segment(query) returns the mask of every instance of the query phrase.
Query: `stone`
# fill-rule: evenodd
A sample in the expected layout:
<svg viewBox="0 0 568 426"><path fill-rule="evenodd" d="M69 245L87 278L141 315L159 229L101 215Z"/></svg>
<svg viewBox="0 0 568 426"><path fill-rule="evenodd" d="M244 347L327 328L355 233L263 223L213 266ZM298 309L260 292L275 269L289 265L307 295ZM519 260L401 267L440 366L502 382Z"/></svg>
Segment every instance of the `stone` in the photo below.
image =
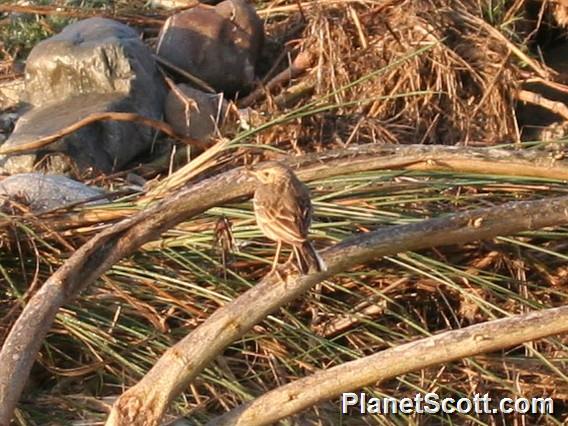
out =
<svg viewBox="0 0 568 426"><path fill-rule="evenodd" d="M17 79L1 82L0 83L0 111L2 111L18 107L20 104L24 96L25 89L24 78L15 78Z"/></svg>
<svg viewBox="0 0 568 426"><path fill-rule="evenodd" d="M165 119L174 129L178 133L200 141L208 141L215 131L221 127L227 111L228 104L220 94L210 94L197 90L186 84L178 84L175 90L170 91L165 104Z"/></svg>
<svg viewBox="0 0 568 426"><path fill-rule="evenodd" d="M158 55L180 68L206 82L216 90L231 94L245 91L254 83L256 63L264 40L263 22L258 16L255 9L244 0L226 0L214 6L202 4L171 16L161 29L157 50Z"/></svg>
<svg viewBox="0 0 568 426"><path fill-rule="evenodd" d="M2 205L2 199L12 199L26 205L35 213L40 213L104 195L105 191L97 188L93 188L64 176L56 175L47 175L36 173L25 173L12 175L0 181L0 205ZM107 202L103 199L90 202L87 204L99 204Z"/></svg>
<svg viewBox="0 0 568 426"><path fill-rule="evenodd" d="M4 112L0 114L0 133L5 135L10 134L13 130L15 122L19 119L20 115L18 112Z"/></svg>
<svg viewBox="0 0 568 426"><path fill-rule="evenodd" d="M27 102L33 107L17 121L14 131L3 146L9 147L20 146L52 134L94 113L105 112L131 112L154 119L160 119L163 113L163 105L167 91L158 70L151 51L141 40L137 31L121 23L106 18L90 18L67 26L62 32L41 42L33 48L27 60L25 78ZM119 170L135 157L149 149L152 143L154 130L146 126L130 122L107 120L91 124L37 151L0 158L0 170L10 173L33 170L29 167L45 152L62 152L69 155L82 168L93 167L104 172Z"/></svg>

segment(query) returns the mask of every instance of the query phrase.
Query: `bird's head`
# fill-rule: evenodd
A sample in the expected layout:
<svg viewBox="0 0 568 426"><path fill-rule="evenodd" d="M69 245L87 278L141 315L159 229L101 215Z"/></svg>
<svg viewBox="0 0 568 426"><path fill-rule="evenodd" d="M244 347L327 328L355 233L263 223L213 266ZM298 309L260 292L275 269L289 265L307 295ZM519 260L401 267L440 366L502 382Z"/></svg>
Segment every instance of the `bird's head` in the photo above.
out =
<svg viewBox="0 0 568 426"><path fill-rule="evenodd" d="M264 162L256 166L249 170L249 171L260 183L265 184L273 184L283 180L290 179L293 174L291 170L286 166L278 162L274 161L270 161L268 162Z"/></svg>

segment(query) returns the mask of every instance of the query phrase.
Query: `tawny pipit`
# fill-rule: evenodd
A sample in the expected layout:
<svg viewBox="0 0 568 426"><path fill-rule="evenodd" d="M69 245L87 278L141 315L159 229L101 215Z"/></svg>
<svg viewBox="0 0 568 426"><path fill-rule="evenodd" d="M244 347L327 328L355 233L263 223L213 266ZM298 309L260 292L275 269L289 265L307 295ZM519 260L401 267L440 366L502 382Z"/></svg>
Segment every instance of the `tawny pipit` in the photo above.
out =
<svg viewBox="0 0 568 426"><path fill-rule="evenodd" d="M277 248L271 272L275 270L278 263L282 242L291 245L298 264L299 270L305 275L312 264L318 271L325 270L325 265L308 239L308 234L312 216L312 207L308 188L295 175L292 170L280 163L269 161L253 168L250 172L258 181L253 200L256 219L259 227L266 237L277 242Z"/></svg>

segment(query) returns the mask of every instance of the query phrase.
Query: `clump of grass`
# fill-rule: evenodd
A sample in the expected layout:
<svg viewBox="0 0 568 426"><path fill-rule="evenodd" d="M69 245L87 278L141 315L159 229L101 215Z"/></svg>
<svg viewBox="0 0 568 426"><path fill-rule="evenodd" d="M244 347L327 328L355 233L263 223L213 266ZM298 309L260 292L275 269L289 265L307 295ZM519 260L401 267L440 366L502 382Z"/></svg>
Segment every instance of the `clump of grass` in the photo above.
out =
<svg viewBox="0 0 568 426"><path fill-rule="evenodd" d="M334 6L317 8L312 14L304 32L303 47L317 54L317 72L312 74L315 93L324 95L353 81L354 77L366 74L369 70L378 69L427 44L436 45L426 53L415 57L370 80L335 95L334 100L339 104L373 96L389 98L396 94L422 91L423 95L389 100L381 99L367 103L347 105L327 120L328 132L324 135L329 141L379 141L399 143L430 143L453 144L460 142L481 141L486 144L517 140L513 110L514 102L512 95L519 69L519 60L510 54L506 39L498 38L489 31L490 25L479 16L483 7L476 1L457 1L450 5L444 2L426 0L422 1L396 1L377 4L364 4L338 3ZM322 125L323 118L312 125Z"/></svg>
<svg viewBox="0 0 568 426"><path fill-rule="evenodd" d="M454 247L393 256L339 275L325 283L320 294L313 293L274 314L228 348L224 355L208 368L176 404L173 412L190 417L193 425L279 385L321 369L444 330L535 309L566 304L568 282L560 279L565 257L562 252L568 229L560 228ZM194 222L181 224L138 253L114 266L98 283L60 313L33 374L33 391L24 398L33 400L33 407L20 406L38 422L42 415L36 412L51 406L59 419L104 419L97 399L119 393L122 386L134 384L167 348L210 316L214 311L254 285L269 268L274 247L263 239L255 224L250 202L213 209ZM520 178L473 176L443 173L368 172L341 179L327 179L311 183L315 207L314 235L319 246L330 244L360 230L403 224L450 212L513 200L539 198L565 193L562 183ZM397 378L368 389L372 394L401 397L434 390L446 396L466 396L474 389L500 396L552 396L559 405L565 401L564 362L567 337L559 336L501 353L490 354ZM22 264L9 253L3 251L2 270L15 289L5 291L4 300L16 300L27 291L23 275L32 280L35 263L31 257ZM222 215L230 219L239 251L234 253L226 271L213 247L215 222ZM42 283L58 264L65 251L55 243L30 234L39 248L37 280ZM336 424L338 404L329 403L305 414L306 418ZM492 424L496 416L474 420L465 416L433 416L428 423ZM357 318L351 325L328 335L327 330L343 317ZM363 307L373 305L380 307L374 314L363 314ZM370 417L367 424L381 424L385 419ZM114 209L112 205L91 208L101 212ZM398 422L412 421L413 416L400 416Z"/></svg>
<svg viewBox="0 0 568 426"><path fill-rule="evenodd" d="M25 59L31 50L38 42L55 34L71 22L70 19L56 16L49 16L41 17L36 15L16 14L6 18L7 24L0 26L0 36L2 47L0 51L0 60L20 60Z"/></svg>

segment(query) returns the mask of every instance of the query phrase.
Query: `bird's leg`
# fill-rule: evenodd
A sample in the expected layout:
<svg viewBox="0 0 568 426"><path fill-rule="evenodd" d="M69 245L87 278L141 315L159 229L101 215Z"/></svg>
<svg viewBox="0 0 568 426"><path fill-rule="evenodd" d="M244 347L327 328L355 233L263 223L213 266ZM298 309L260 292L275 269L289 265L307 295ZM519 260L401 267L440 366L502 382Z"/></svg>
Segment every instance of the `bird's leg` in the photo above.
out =
<svg viewBox="0 0 568 426"><path fill-rule="evenodd" d="M308 273L310 269L310 265L307 258L305 253L303 250L303 246L293 246L293 255L295 255L297 262L296 266L298 270L301 274L306 274Z"/></svg>
<svg viewBox="0 0 568 426"><path fill-rule="evenodd" d="M289 257L286 263L288 263L292 262L293 266L300 272L302 272L301 264L301 260L299 257L298 251L296 247L297 246L292 246L292 249ZM294 258L296 259L296 262L293 262Z"/></svg>
<svg viewBox="0 0 568 426"><path fill-rule="evenodd" d="M286 283L280 272L277 267L281 249L282 245L282 241L278 241L277 244L276 254L275 255L271 270L269 274L275 273L278 277L281 282Z"/></svg>
<svg viewBox="0 0 568 426"><path fill-rule="evenodd" d="M311 326L315 327L322 322L322 318L320 318L320 311L319 306L321 299L322 288L322 284L320 281L315 287L313 291L314 297L314 301L310 305L310 309L312 317L311 322Z"/></svg>
<svg viewBox="0 0 568 426"><path fill-rule="evenodd" d="M271 271L271 273L275 271L279 260L282 243L281 241L277 241L277 246L275 255L272 266L270 273Z"/></svg>

